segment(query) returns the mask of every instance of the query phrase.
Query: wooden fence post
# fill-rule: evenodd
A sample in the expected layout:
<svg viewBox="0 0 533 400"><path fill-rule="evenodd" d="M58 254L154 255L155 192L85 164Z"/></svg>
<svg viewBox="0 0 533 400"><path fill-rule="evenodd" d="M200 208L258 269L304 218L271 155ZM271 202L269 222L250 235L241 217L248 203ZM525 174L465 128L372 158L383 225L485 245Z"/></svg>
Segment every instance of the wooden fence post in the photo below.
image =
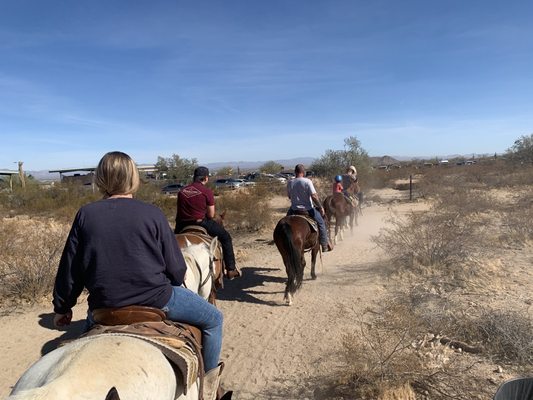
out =
<svg viewBox="0 0 533 400"><path fill-rule="evenodd" d="M412 175L410 175L409 178L409 200L412 201L412 188L413 190L412 183Z"/></svg>

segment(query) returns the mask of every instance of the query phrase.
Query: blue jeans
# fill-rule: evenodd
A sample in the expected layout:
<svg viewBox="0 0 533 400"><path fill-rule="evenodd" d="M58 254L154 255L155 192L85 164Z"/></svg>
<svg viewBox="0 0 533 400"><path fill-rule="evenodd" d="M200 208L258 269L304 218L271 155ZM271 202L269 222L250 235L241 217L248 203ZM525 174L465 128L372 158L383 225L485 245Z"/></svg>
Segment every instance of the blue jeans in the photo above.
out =
<svg viewBox="0 0 533 400"><path fill-rule="evenodd" d="M202 348L204 364L204 368L206 372L218 366L222 344L223 322L223 314L217 308L195 293L186 288L173 286L173 291L170 300L162 309L166 314L169 320L187 323L196 326L202 330Z"/></svg>
<svg viewBox="0 0 533 400"><path fill-rule="evenodd" d="M314 219L317 223L319 231L319 240L321 245L323 246L327 246L328 244L328 236L326 226L322 216L319 211L314 208L307 210L307 211L310 217ZM294 210L290 209L289 208L288 215L290 215L294 214Z"/></svg>

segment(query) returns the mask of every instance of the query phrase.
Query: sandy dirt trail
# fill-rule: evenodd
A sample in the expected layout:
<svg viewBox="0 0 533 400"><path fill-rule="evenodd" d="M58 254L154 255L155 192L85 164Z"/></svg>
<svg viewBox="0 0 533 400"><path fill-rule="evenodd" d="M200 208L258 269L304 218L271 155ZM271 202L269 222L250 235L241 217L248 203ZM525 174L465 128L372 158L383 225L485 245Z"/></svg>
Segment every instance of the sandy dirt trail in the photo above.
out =
<svg viewBox="0 0 533 400"><path fill-rule="evenodd" d="M224 290L219 293L218 305L225 315L224 341L222 358L226 365L222 381L226 388L234 390L234 399L303 399L317 398L321 390L319 379L339 367L343 332L356 329L354 317L339 319L339 307L352 307L356 312L370 306L387 290L386 271L381 260L382 254L371 241L371 236L377 234L390 214L391 206L372 205L365 208L353 235L346 235L345 240L337 245L333 252L324 253L317 263L317 280L311 280L309 271L310 255L302 288L297 294L291 307L284 304L283 295L286 275L281 258L275 246L268 243L272 240L271 232L250 236L236 237L234 245L241 259L240 265L244 273L243 278L227 282ZM64 332L51 329L51 306L39 306L1 317L0 332L2 354L0 364L0 397L5 398L21 374L44 353L53 349L61 340L73 338L82 331L86 303L82 301L74 311L74 321L69 330ZM407 211L421 206L417 203L392 205L398 211ZM278 205L281 210L287 205L283 198Z"/></svg>

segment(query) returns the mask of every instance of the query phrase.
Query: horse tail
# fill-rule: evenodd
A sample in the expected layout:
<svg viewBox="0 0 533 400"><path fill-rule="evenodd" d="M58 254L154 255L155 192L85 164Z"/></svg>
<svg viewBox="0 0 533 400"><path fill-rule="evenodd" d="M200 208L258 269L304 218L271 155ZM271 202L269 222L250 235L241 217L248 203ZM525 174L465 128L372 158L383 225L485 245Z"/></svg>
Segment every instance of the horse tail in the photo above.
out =
<svg viewBox="0 0 533 400"><path fill-rule="evenodd" d="M291 225L287 222L282 222L275 227L283 241L283 246L285 250L287 262L286 265L286 271L288 276L287 287L287 291L290 293L294 293L301 287L303 280L303 268L301 260L301 252L294 244L294 240Z"/></svg>

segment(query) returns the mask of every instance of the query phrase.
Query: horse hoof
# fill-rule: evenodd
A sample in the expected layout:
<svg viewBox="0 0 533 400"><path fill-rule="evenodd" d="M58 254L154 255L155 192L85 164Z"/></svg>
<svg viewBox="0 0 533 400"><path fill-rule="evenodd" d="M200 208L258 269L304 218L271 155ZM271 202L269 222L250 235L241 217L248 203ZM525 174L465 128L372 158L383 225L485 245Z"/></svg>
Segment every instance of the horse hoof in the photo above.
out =
<svg viewBox="0 0 533 400"><path fill-rule="evenodd" d="M292 297L289 293L289 295L286 295L284 298L285 301L288 306L292 305Z"/></svg>
<svg viewBox="0 0 533 400"><path fill-rule="evenodd" d="M317 276L315 275L311 275L312 280L316 280L317 278Z"/></svg>

